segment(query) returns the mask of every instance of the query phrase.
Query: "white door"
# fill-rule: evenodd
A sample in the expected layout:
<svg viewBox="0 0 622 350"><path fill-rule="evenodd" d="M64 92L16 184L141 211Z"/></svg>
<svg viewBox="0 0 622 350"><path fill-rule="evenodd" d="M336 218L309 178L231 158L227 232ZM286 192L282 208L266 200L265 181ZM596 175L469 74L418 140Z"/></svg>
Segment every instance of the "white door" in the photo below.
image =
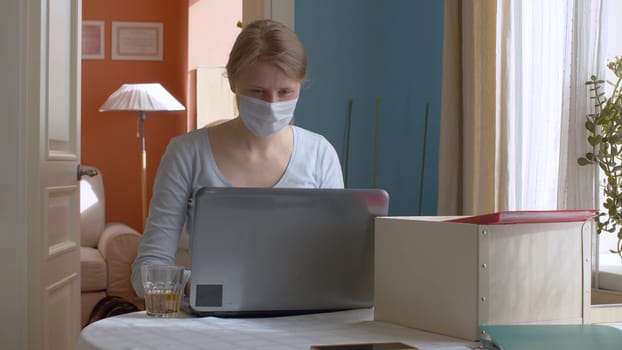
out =
<svg viewBox="0 0 622 350"><path fill-rule="evenodd" d="M18 116L27 118L26 131L27 139L21 144L26 151L19 161L25 162L26 201L24 206L26 210L27 262L27 329L18 330L27 336L27 349L61 350L74 349L80 332L79 189L77 170L80 158L80 76L81 0L28 0L25 9L27 22L20 24L27 27L23 59L26 76L21 77L20 83L24 88L22 111Z"/></svg>
<svg viewBox="0 0 622 350"><path fill-rule="evenodd" d="M38 348L51 350L74 349L80 329L80 272L79 253L80 241L79 218L79 195L78 168L80 157L80 84L81 60L80 56L81 20L81 0L41 0L42 10L40 56L39 86L32 86L31 95L41 104L32 112L39 115L40 127L39 167L39 230L40 247L37 258L39 274L37 284L41 306L39 310L39 324L42 343ZM31 100L32 106L37 103Z"/></svg>

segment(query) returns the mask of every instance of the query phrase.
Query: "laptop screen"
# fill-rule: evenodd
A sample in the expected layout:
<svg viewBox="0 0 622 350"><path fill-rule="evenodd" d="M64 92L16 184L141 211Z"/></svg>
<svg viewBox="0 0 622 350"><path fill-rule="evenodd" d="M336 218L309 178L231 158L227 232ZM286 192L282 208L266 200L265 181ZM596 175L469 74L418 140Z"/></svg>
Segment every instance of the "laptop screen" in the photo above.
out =
<svg viewBox="0 0 622 350"><path fill-rule="evenodd" d="M193 201L194 221L190 232L192 273L191 282L190 305L194 313L218 314L246 314L268 312L293 313L308 311L337 310L373 306L373 292L374 217L388 215L389 196L385 191L377 189L294 189L272 188L203 188L196 193Z"/></svg>

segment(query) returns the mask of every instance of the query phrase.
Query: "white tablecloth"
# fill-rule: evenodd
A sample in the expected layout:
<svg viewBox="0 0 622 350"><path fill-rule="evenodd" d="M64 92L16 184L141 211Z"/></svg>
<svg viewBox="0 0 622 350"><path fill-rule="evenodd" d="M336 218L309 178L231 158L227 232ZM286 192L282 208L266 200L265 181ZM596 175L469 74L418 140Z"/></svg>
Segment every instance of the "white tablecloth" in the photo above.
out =
<svg viewBox="0 0 622 350"><path fill-rule="evenodd" d="M401 342L423 349L463 350L477 347L478 343L461 340L382 322L373 321L373 309L362 309L341 312L272 318L217 318L213 317L195 318L184 316L173 319L151 318L142 311L101 320L90 325L82 330L77 346L77 350L93 350L184 349L230 349L279 350L292 349L309 350L311 345L378 342Z"/></svg>

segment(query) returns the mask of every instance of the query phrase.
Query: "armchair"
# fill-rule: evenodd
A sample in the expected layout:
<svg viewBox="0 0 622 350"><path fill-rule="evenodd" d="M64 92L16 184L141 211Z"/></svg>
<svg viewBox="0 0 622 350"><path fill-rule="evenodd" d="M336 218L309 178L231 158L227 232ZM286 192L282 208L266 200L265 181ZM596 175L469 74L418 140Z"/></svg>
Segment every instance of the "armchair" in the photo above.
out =
<svg viewBox="0 0 622 350"><path fill-rule="evenodd" d="M84 176L80 181L80 222L81 238L80 257L81 279L81 318L82 326L85 326L96 303L106 296L119 296L135 304L140 308L144 308L144 301L135 294L130 282L131 272L131 266L136 256L141 235L137 231L122 223L106 223L105 212L105 198L103 181L101 172L97 169L93 168L98 173L91 177Z"/></svg>

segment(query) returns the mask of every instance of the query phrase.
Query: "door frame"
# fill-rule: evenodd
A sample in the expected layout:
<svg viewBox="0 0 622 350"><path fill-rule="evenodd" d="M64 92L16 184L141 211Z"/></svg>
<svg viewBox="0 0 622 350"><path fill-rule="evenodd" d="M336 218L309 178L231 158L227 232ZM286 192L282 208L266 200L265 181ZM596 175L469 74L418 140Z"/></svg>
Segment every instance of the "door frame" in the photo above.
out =
<svg viewBox="0 0 622 350"><path fill-rule="evenodd" d="M263 18L277 20L295 31L295 0L243 0L243 23L249 23L254 20Z"/></svg>
<svg viewBox="0 0 622 350"><path fill-rule="evenodd" d="M28 21L27 10L28 1L12 0L3 0L0 4L0 18L6 28L10 28L13 34L0 41L0 51L3 57L3 63L0 67L1 76L6 77L0 84L0 103L3 107L2 127L0 127L0 137L3 141L3 147L0 147L0 163L4 165L0 171L0 192L3 198L0 204L0 221L2 228L0 235L0 274L4 281L1 305L3 311L0 315L0 337L7 348L18 349L29 349L29 340L35 331L30 327L28 314L29 298L28 264L29 248L29 230L27 208L31 194L28 189L33 180L28 171L30 167L28 153L29 148L38 148L38 140L30 140L27 98L27 57L28 50L27 25Z"/></svg>

